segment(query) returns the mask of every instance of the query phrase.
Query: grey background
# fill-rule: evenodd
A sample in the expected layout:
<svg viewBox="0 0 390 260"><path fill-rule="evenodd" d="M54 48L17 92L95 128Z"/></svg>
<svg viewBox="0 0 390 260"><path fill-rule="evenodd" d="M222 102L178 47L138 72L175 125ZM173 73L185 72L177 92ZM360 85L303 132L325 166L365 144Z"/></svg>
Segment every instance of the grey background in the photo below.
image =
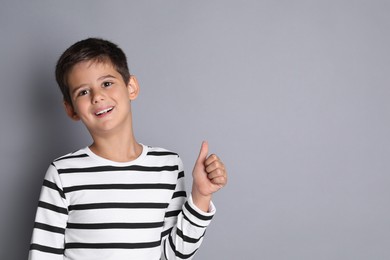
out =
<svg viewBox="0 0 390 260"><path fill-rule="evenodd" d="M334 259L390 259L390 137L390 92L389 83L390 53L390 1L369 0L347 1L278 1L274 0L240 1L186 1L180 0L152 1L20 1L2 0L0 9L1 159L0 192L1 207L0 222L0 259L26 259L42 179L49 164L54 158L89 144L90 138L82 125L68 120L62 108L61 97L53 76L55 62L61 53L74 42L90 36L104 37L119 44L127 54L132 73L137 76L141 87L140 97L133 103L136 137L144 144L160 146L179 152L184 160L189 186L192 167L203 139L209 140L211 150L223 158L229 170L230 178L228 186L214 197L217 213L196 259L267 259L271 260Z"/></svg>

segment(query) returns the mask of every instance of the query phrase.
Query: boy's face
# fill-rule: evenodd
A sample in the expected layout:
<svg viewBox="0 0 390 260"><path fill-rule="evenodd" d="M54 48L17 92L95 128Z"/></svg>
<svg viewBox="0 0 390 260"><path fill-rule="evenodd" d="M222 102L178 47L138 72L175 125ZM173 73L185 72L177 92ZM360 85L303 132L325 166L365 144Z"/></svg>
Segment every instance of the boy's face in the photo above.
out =
<svg viewBox="0 0 390 260"><path fill-rule="evenodd" d="M65 103L66 113L74 120L81 120L87 127L91 134L103 133L112 130L117 129L121 126L129 126L125 124L131 124L130 100L134 100L138 96L139 87L135 77L131 77L128 84L125 83L122 77L109 62L95 62L87 61L76 64L71 70L68 77L69 92L73 104Z"/></svg>

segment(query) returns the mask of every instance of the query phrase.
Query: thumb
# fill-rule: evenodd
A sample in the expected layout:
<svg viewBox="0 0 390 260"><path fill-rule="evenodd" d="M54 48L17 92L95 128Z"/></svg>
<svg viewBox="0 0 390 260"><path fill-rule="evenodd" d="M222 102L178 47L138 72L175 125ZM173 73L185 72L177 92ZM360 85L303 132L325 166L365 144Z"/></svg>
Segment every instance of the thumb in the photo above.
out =
<svg viewBox="0 0 390 260"><path fill-rule="evenodd" d="M208 153L208 143L207 141L203 141L201 147L200 152L197 159L196 163L199 164L204 164L205 161L207 157Z"/></svg>

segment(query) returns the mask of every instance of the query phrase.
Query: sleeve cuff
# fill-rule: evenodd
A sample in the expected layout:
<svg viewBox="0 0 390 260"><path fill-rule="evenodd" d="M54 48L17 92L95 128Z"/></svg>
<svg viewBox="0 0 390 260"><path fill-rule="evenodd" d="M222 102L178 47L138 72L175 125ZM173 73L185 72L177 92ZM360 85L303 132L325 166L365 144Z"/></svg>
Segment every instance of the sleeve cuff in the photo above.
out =
<svg viewBox="0 0 390 260"><path fill-rule="evenodd" d="M192 197L192 195L190 195L188 199L188 202L190 206L200 214L207 216L211 216L215 215L216 210L215 206L211 200L209 207L208 212L206 212L198 208L194 203Z"/></svg>
<svg viewBox="0 0 390 260"><path fill-rule="evenodd" d="M187 200L183 207L183 212L186 218L195 225L201 227L207 227L210 223L214 215L215 215L216 209L213 203L211 201L209 207L209 212L205 212L200 209L193 203L192 196L190 195Z"/></svg>

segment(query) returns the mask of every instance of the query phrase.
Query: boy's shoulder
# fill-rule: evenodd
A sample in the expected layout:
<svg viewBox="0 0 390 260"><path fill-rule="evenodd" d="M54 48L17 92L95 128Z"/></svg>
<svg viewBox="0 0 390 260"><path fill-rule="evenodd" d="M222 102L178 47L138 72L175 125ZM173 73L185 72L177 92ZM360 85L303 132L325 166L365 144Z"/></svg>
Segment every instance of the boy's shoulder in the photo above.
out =
<svg viewBox="0 0 390 260"><path fill-rule="evenodd" d="M150 156L163 156L172 155L179 156L178 153L172 151L164 148L151 146L143 146L147 148L147 152L146 154Z"/></svg>
<svg viewBox="0 0 390 260"><path fill-rule="evenodd" d="M79 149L75 151L65 154L53 160L53 162L57 162L68 159L77 158L83 158L88 157L87 150L86 152L86 147Z"/></svg>
<svg viewBox="0 0 390 260"><path fill-rule="evenodd" d="M150 163L165 164L169 165L173 164L180 165L182 164L182 160L178 153L175 152L164 148L153 146L146 146L146 150L145 157L145 161L149 162Z"/></svg>
<svg viewBox="0 0 390 260"><path fill-rule="evenodd" d="M69 166L69 163L83 161L83 159L90 157L87 150L88 150L87 147L85 147L75 151L65 154L53 160L51 164L57 167L58 166L65 165Z"/></svg>

